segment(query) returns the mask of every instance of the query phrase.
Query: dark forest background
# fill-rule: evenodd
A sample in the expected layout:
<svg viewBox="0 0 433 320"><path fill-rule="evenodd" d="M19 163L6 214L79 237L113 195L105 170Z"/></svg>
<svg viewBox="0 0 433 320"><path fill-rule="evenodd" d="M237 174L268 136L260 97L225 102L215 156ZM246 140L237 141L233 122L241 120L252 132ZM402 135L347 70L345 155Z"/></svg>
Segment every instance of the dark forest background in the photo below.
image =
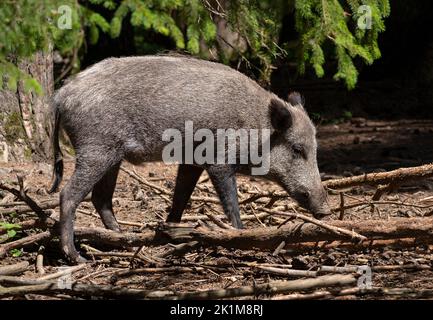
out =
<svg viewBox="0 0 433 320"><path fill-rule="evenodd" d="M272 72L270 82L264 85L284 99L291 90L298 90L304 95L309 113L326 121L332 121L350 112L352 116L371 117L383 119L414 118L433 118L433 20L427 13L433 11L433 2L429 0L418 0L410 2L402 0L390 0L392 12L385 22L386 31L379 35L378 42L382 57L370 65L364 65L358 61L355 61L360 73L356 89L348 90L343 83L334 81L330 72L326 73L322 79L318 79L313 70L308 70L304 75L299 75L293 62L281 58L275 62L276 69ZM126 56L143 54L142 49L134 46L134 33L130 24L125 20L120 37L113 39L107 34L102 34L97 44L89 47L81 62L83 68L111 56ZM297 36L294 26L294 14L286 14L283 18L279 42L284 43ZM159 50L176 50L175 44L166 37L150 32L147 36L155 45L155 50L150 50L150 53L155 53ZM325 68L331 69L335 67L331 61ZM104 14L109 18L111 12L107 10ZM250 70L243 71L253 77ZM236 67L237 61L232 66Z"/></svg>
<svg viewBox="0 0 433 320"><path fill-rule="evenodd" d="M68 77L105 58L172 52L191 55L227 64L246 74L283 98L291 91L298 91L305 97L306 107L312 118L318 124L336 123L358 117L373 119L419 119L432 118L433 94L433 22L429 13L433 11L433 2L428 0L348 0L330 1L308 0L193 0L60 0L31 1L27 0L9 0L0 4L0 123L0 144L6 145L11 159L45 159L50 157L49 135L51 123L47 117L50 96ZM362 16L358 8L367 4L372 10L372 29L360 30L356 24ZM59 9L66 5L70 10L72 25L66 30L59 29L55 23L62 19L65 12Z"/></svg>

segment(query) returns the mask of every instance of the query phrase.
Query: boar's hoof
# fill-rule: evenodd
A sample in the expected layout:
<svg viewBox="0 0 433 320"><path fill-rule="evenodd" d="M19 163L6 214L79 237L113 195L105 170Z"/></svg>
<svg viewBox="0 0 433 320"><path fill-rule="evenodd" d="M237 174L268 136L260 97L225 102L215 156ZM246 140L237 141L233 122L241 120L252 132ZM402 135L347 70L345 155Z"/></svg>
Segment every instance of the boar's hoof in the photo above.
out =
<svg viewBox="0 0 433 320"><path fill-rule="evenodd" d="M71 263L75 265L87 263L88 261L87 259L78 254L79 255L77 255L73 257L68 257L68 259Z"/></svg>

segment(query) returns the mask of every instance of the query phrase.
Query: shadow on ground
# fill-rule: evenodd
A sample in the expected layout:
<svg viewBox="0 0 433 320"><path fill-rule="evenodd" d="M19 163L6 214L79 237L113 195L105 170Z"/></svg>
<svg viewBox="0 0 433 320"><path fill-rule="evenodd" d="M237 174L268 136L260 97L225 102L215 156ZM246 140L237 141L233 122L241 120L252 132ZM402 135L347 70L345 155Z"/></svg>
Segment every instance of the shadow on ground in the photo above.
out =
<svg viewBox="0 0 433 320"><path fill-rule="evenodd" d="M368 121L364 119L353 119L349 122L337 125L328 125L319 128L318 133L319 144L318 159L321 172L333 175L345 175L386 170L391 170L401 167L416 166L433 162L433 121L419 120L384 122L386 121Z"/></svg>

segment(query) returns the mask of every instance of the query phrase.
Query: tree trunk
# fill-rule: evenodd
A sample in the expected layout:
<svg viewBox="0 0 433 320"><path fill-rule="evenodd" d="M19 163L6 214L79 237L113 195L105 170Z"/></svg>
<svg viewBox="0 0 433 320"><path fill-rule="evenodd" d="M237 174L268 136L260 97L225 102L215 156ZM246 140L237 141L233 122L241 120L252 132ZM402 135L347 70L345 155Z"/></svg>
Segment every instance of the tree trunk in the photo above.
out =
<svg viewBox="0 0 433 320"><path fill-rule="evenodd" d="M24 59L15 62L19 69L36 79L41 86L43 91L43 95L38 95L33 92L26 92L22 81L19 82L16 92L5 90L0 90L0 162L16 161L20 162L29 160L38 161L45 160L50 157L50 143L49 134L50 130L49 103L49 98L54 90L52 49L46 52L38 52L32 58Z"/></svg>

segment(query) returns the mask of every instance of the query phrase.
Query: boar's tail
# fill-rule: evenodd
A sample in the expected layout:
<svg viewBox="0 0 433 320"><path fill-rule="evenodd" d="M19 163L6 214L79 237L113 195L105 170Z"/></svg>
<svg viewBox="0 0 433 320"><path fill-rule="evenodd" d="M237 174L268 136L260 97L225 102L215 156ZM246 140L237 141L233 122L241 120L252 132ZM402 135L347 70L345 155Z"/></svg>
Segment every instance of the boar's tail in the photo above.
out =
<svg viewBox="0 0 433 320"><path fill-rule="evenodd" d="M60 119L60 113L57 104L53 104L54 124L52 134L52 145L54 157L53 176L53 180L54 180L50 189L48 192L50 194L55 192L60 184L63 176L63 162L62 153L60 149L59 141Z"/></svg>

